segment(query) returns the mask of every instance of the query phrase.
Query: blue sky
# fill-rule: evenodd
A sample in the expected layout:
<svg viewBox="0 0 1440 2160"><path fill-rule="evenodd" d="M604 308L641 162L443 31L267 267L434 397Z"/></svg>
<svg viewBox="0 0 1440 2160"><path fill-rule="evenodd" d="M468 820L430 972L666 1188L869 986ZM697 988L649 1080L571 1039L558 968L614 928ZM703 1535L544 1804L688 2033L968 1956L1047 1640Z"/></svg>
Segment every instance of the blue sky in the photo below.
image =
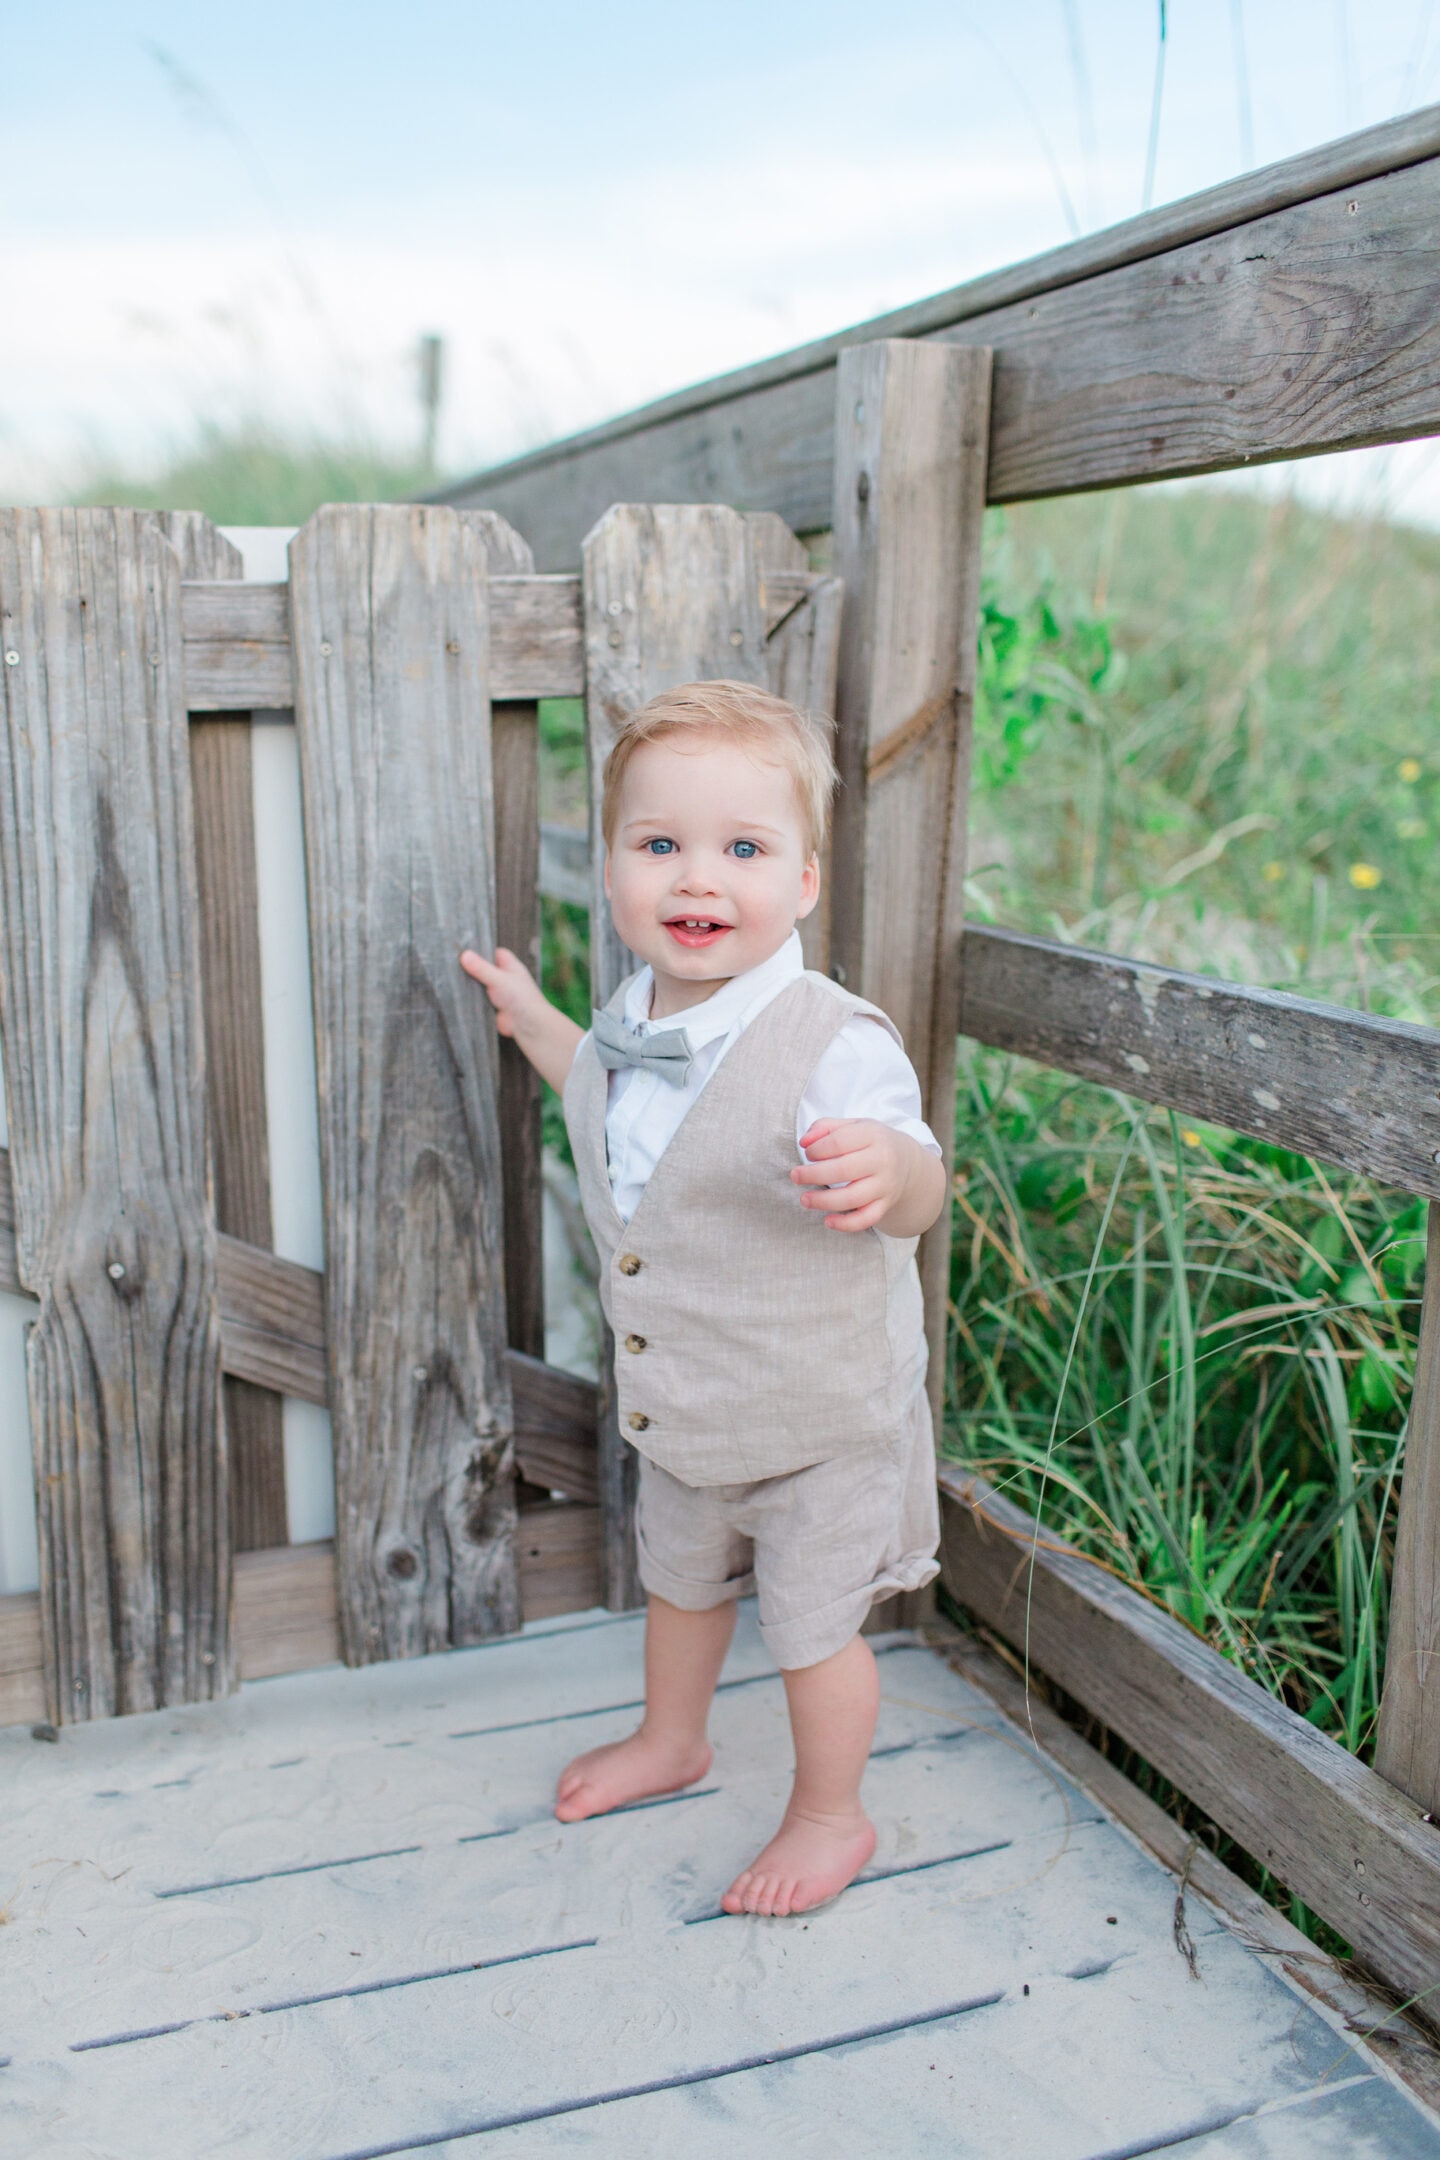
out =
<svg viewBox="0 0 1440 2160"><path fill-rule="evenodd" d="M10 301L0 321L0 481L14 491L56 488L96 450L143 462L206 420L256 412L290 426L414 437L414 342L426 330L447 337L448 379L441 454L452 469L505 455L674 387L1044 248L1141 207L1154 87L1158 0L922 0L682 4L500 5L252 0L248 4L0 3L0 170ZM1440 5L1424 0L1172 0L1153 195L1164 201L1440 96Z"/></svg>

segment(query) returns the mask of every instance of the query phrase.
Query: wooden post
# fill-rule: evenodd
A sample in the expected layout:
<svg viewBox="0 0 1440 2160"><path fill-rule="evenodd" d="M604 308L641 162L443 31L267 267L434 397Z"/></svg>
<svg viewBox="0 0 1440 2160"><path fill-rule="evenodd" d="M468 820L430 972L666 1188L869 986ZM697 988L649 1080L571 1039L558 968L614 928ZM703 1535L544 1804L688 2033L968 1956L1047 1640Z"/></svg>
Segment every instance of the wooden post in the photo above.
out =
<svg viewBox="0 0 1440 2160"><path fill-rule="evenodd" d="M894 1018L921 1079L928 1119L949 1160L953 1135L968 780L992 355L984 349L889 339L846 349L838 362L834 519L835 567L845 582L837 721L842 782L833 847L831 969L837 980L882 1006ZM930 1357L930 1394L938 1428L944 1393L950 1223L948 1208L920 1248Z"/></svg>
<svg viewBox="0 0 1440 2160"><path fill-rule="evenodd" d="M220 1231L267 1250L273 1242L264 1051L250 713L191 712L190 737L210 1138L216 1224ZM284 1545L288 1539L282 1395L228 1374L223 1381L230 1473L230 1512L234 1550L248 1551ZM159 514L159 522L180 557L184 580L243 579L241 553L206 518L184 512Z"/></svg>
<svg viewBox="0 0 1440 2160"><path fill-rule="evenodd" d="M1389 1642L1375 1756L1376 1770L1429 1811L1440 1812L1440 1203L1431 1201L1428 1212L1427 1250L1419 1337L1407 1435L1391 1595Z"/></svg>
<svg viewBox="0 0 1440 2160"><path fill-rule="evenodd" d="M541 1168L541 1085L537 1074L512 1040L499 1041L499 1109L504 1212L505 1288L509 1346L539 1359L544 1355ZM492 705L492 746L495 822L496 941L517 953L539 978L540 956L538 706L533 702L503 701ZM459 513L480 541L491 577L532 573L532 552L518 533L493 512Z"/></svg>
<svg viewBox="0 0 1440 2160"><path fill-rule="evenodd" d="M486 546L458 513L445 508L327 506L291 542L292 621L310 908L326 1240L326 1316L336 1460L336 1556L342 1644L349 1663L420 1654L515 1629L521 1620L515 1550L513 1419L506 1358L497 1042L487 1006L457 964L463 943L492 947L495 917Z"/></svg>
<svg viewBox="0 0 1440 2160"><path fill-rule="evenodd" d="M601 771L619 723L657 692L685 681L719 677L766 684L767 664L755 546L745 518L725 507L625 506L610 510L583 543L583 577L593 886L591 912L592 995L601 1005L637 963L614 933L603 889L604 846L600 827ZM635 1568L633 1517L637 1469L635 1453L619 1435L613 1392L613 1341L602 1330L599 1471L606 1603L614 1610L629 1609L643 1601Z"/></svg>
<svg viewBox="0 0 1440 2160"><path fill-rule="evenodd" d="M838 577L827 577L777 622L766 638L767 679L771 690L833 729L844 586ZM763 590L768 575L810 571L808 550L775 513L761 512L747 515ZM828 842L822 858L819 903L799 926L806 965L823 973L829 973L829 945L831 858Z"/></svg>
<svg viewBox="0 0 1440 2160"><path fill-rule="evenodd" d="M41 1302L27 1352L37 1478L46 1684L53 1717L65 1721L209 1698L229 1688L230 1554L214 1227L208 1203L205 1081L178 556L150 514L119 509L0 513L0 618L5 725L0 731L0 1001L20 1278Z"/></svg>

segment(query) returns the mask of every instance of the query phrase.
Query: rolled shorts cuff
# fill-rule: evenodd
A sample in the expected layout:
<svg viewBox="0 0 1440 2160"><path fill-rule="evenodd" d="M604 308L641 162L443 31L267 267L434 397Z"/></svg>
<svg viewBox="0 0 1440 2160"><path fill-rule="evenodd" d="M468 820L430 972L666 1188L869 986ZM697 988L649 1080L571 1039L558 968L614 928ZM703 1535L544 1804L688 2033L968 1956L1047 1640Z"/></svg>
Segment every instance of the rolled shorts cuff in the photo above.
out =
<svg viewBox="0 0 1440 2160"><path fill-rule="evenodd" d="M642 1522L636 1514L637 1571L642 1588L647 1592L684 1611L706 1611L755 1592L756 1584L753 1570L719 1581L697 1581L675 1574L658 1560L646 1545Z"/></svg>
<svg viewBox="0 0 1440 2160"><path fill-rule="evenodd" d="M759 1625L765 1646L781 1670L798 1670L821 1662L843 1650L862 1627L874 1604L888 1597L917 1590L939 1576L939 1564L933 1553L914 1551L887 1565L874 1579L813 1612L782 1620L766 1620L762 1599Z"/></svg>

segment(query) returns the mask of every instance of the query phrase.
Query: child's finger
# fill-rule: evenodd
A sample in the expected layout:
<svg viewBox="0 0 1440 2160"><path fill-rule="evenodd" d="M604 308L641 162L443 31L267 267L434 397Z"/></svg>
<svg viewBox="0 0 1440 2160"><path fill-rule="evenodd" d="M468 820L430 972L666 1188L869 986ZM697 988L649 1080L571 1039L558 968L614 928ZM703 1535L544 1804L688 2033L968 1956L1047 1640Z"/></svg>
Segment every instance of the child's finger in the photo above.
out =
<svg viewBox="0 0 1440 2160"><path fill-rule="evenodd" d="M880 1198L871 1202L864 1208L856 1212L847 1214L827 1214L824 1226L838 1231L859 1232L872 1228L883 1217L889 1203L886 1199Z"/></svg>
<svg viewBox="0 0 1440 2160"><path fill-rule="evenodd" d="M867 1152L862 1150L851 1154L837 1156L792 1168L790 1175L793 1182L803 1186L823 1186L849 1182L872 1171L874 1166Z"/></svg>
<svg viewBox="0 0 1440 2160"><path fill-rule="evenodd" d="M859 1121L852 1120L832 1121L818 1121L801 1139L799 1144L805 1154L813 1160L828 1159L853 1147L855 1143L854 1127Z"/></svg>
<svg viewBox="0 0 1440 2160"><path fill-rule="evenodd" d="M864 1207L877 1198L884 1199L884 1189L875 1177L865 1177L838 1187L829 1187L802 1195L801 1205L810 1210L829 1213L850 1212Z"/></svg>

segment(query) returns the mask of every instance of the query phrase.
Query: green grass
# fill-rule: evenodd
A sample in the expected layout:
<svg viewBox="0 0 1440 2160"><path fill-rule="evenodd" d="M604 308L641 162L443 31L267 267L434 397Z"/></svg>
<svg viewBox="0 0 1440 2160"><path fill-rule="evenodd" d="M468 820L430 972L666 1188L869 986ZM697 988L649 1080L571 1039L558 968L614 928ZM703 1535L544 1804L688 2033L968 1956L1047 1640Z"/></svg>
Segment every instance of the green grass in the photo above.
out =
<svg viewBox="0 0 1440 2160"><path fill-rule="evenodd" d="M160 469L138 476L98 464L77 482L70 496L74 503L199 510L217 523L240 525L292 525L302 523L323 502L407 500L436 485L438 476L425 471L418 459L406 460L361 443L337 439L295 437L257 421L228 427L204 425Z"/></svg>

